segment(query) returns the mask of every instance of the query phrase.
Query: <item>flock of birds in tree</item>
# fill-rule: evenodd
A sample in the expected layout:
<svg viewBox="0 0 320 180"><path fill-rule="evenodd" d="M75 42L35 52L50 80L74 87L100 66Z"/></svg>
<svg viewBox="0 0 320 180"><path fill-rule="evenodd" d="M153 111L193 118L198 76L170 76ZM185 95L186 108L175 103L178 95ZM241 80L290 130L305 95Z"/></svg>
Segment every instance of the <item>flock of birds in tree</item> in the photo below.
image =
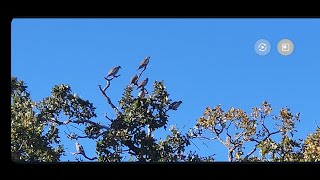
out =
<svg viewBox="0 0 320 180"><path fill-rule="evenodd" d="M140 89L141 87L141 90L138 95L140 97L144 97L144 96L146 93L145 87L148 83L148 80L150 79L147 78L140 82L140 84L138 84L138 81L139 77L136 73L135 76L131 78L130 83L130 84L135 85L138 87L135 89ZM112 68L111 68L108 73L106 77L106 78L110 78L117 77L117 74L118 72L121 68L121 66L117 66ZM137 70L139 70L144 68L145 69L149 63L150 59L150 56L146 56L141 62ZM176 101L171 104L170 104L169 108L175 110L179 107L182 102L183 101Z"/></svg>
<svg viewBox="0 0 320 180"><path fill-rule="evenodd" d="M141 90L138 95L140 97L144 97L146 93L146 91L145 87L147 84L149 79L147 78L142 81L138 84L138 81L139 77L136 73L135 76L131 78L130 83L130 85L135 85L138 87L135 89L140 89L141 87ZM106 79L111 78L118 77L119 75L117 76L118 71L121 69L121 66L117 66L110 69L106 77L105 77ZM147 56L141 62L137 70L137 71L144 68L144 70L147 66L150 60L150 58L151 57ZM75 143L77 152L73 154L81 154L86 157L83 147L77 142ZM183 102L181 101L175 101L169 105L169 109L176 110L177 110L180 105ZM92 158L88 158L88 157L86 158L90 159Z"/></svg>

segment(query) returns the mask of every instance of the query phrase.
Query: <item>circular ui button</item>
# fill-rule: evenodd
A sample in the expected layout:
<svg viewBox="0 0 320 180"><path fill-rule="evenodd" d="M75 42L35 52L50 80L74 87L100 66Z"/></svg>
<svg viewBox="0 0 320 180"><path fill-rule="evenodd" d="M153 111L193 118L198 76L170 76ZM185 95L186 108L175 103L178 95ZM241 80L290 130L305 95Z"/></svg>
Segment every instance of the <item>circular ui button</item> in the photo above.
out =
<svg viewBox="0 0 320 180"><path fill-rule="evenodd" d="M277 46L278 52L282 55L286 56L290 55L293 51L294 49L294 45L291 40L287 39L283 39L280 41L279 42Z"/></svg>
<svg viewBox="0 0 320 180"><path fill-rule="evenodd" d="M259 55L266 55L270 52L271 48L271 46L268 40L264 39L258 39L260 40L256 41L254 48L255 48L255 52Z"/></svg>

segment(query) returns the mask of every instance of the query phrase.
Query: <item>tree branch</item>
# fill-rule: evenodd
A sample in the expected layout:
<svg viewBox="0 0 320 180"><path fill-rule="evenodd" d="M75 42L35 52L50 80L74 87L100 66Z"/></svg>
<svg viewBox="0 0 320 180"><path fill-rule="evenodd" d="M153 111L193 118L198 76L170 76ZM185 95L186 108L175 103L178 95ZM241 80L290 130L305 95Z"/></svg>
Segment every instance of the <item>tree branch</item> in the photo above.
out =
<svg viewBox="0 0 320 180"><path fill-rule="evenodd" d="M76 120L71 121L71 122L79 124L80 123L86 123L91 124L100 128L101 129L108 129L108 127L104 125L102 125L98 123L88 120L82 119L84 120L78 120L80 119Z"/></svg>
<svg viewBox="0 0 320 180"><path fill-rule="evenodd" d="M239 141L237 140L241 138L239 137L242 137L245 131L243 130L241 133L235 136L235 141Z"/></svg>
<svg viewBox="0 0 320 180"><path fill-rule="evenodd" d="M144 66L144 69L140 72L138 76L137 81L138 82L142 74L146 69L148 67Z"/></svg>
<svg viewBox="0 0 320 180"><path fill-rule="evenodd" d="M253 150L251 150L245 157L244 159L246 162L249 157L250 156L254 153L257 149L258 144L256 144Z"/></svg>
<svg viewBox="0 0 320 180"><path fill-rule="evenodd" d="M264 125L264 120L262 123L263 128L267 131L267 132L269 136L270 132L268 128Z"/></svg>
<svg viewBox="0 0 320 180"><path fill-rule="evenodd" d="M80 154L84 156L82 157L85 157L87 159L93 161L91 160L99 159L96 157L90 158L84 153L75 152L71 152L72 155L75 155Z"/></svg>
<svg viewBox="0 0 320 180"><path fill-rule="evenodd" d="M114 120L110 118L107 116L107 113L105 113L105 118L106 118L110 121Z"/></svg>
<svg viewBox="0 0 320 180"><path fill-rule="evenodd" d="M194 137L196 138L209 140L213 140L217 139L217 137L211 138L210 138L203 136L196 136L198 137Z"/></svg>
<svg viewBox="0 0 320 180"><path fill-rule="evenodd" d="M111 80L113 80L113 79L118 77L121 75L114 75L116 76L111 76L113 77L109 79L109 78L104 77L107 82L106 86L103 88L103 91L106 91L107 88L109 88Z"/></svg>
<svg viewBox="0 0 320 180"><path fill-rule="evenodd" d="M110 98L106 95L105 91L110 85L110 83L108 83L108 85L103 89L102 90L101 85L98 85L101 92L106 99L108 103L116 113L117 115L122 114L120 112L113 103L112 103Z"/></svg>
<svg viewBox="0 0 320 180"><path fill-rule="evenodd" d="M89 138L96 139L100 137L103 133L97 133L99 134L92 136L94 135L88 136L89 135L83 136L76 135L77 140L78 139L85 138Z"/></svg>
<svg viewBox="0 0 320 180"><path fill-rule="evenodd" d="M254 141L257 142L257 143L252 151L251 151L245 156L244 160L246 161L249 157L250 156L257 150L257 146L263 141L264 141L270 137L271 135L276 134L282 132L278 130L279 131L271 132L273 133L268 133L268 137L267 135L263 140L259 141L253 138L250 139L250 141Z"/></svg>
<svg viewBox="0 0 320 180"><path fill-rule="evenodd" d="M217 134L216 137L220 142L221 143L225 146L227 147L227 146L226 142L222 140L219 134Z"/></svg>
<svg viewBox="0 0 320 180"><path fill-rule="evenodd" d="M131 151L131 154L129 150L129 152L130 154L135 155L135 156L139 154L140 150L140 149L135 146L134 145L130 140L126 140L125 142L124 140L124 144L129 147L130 150L134 152L132 153Z"/></svg>

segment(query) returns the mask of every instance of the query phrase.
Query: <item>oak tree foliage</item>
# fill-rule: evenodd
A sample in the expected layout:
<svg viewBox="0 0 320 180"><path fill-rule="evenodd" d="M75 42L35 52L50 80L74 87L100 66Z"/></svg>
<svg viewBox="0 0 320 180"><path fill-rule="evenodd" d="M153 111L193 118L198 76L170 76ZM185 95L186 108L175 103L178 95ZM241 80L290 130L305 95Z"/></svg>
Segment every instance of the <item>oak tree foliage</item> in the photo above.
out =
<svg viewBox="0 0 320 180"><path fill-rule="evenodd" d="M261 106L255 107L248 113L241 109L233 107L227 110L223 110L222 106L218 105L212 108L207 107L202 116L198 118L194 127L184 134L175 126L169 125L169 112L179 111L179 107L182 101L172 101L163 81L153 81L151 90L146 88L152 80L148 78L140 80L147 67L150 57L148 57L139 65L138 73L134 75L125 87L122 93L122 97L117 101L111 100L109 90L113 81L116 81L121 74L121 65L111 69L104 79L106 85L98 87L109 108L105 111L114 113L114 118L110 118L107 113L104 117L97 117L93 103L80 97L72 91L70 86L66 84L57 85L52 88L51 95L38 102L32 101L25 83L15 77L11 77L11 152L12 160L16 162L55 162L60 161L61 156L67 153L59 136L64 135L72 142L81 141L81 139L88 139L94 141L97 146L82 151L95 151L96 157L88 157L85 153L71 152L78 161L80 156L88 160L96 160L100 162L120 162L124 161L147 162L214 162L214 156L201 157L199 152L187 150L187 147L195 145L192 141L196 139L203 141L219 141L226 149L226 160L233 162L260 161L294 161L307 162L320 160L320 127L314 133L308 135L305 140L295 138L296 123L300 121L300 113L293 113L287 106L275 112L270 103L264 101ZM157 131L166 132L163 139L155 136ZM69 127L77 128L80 132L71 131ZM62 127L67 130L62 133Z"/></svg>

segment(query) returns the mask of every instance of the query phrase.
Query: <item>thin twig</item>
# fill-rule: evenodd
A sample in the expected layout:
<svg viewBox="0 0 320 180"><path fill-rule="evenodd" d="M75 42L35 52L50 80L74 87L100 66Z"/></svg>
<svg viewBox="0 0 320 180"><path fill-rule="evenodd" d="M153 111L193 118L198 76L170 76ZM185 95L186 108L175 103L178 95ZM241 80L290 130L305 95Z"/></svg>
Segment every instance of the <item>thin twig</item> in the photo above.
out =
<svg viewBox="0 0 320 180"><path fill-rule="evenodd" d="M81 136L77 135L77 138L89 138L96 139L100 137L103 133L98 133L97 135L93 136L92 135L90 136L86 135L88 136Z"/></svg>
<svg viewBox="0 0 320 180"><path fill-rule="evenodd" d="M101 88L101 85L98 85L101 92L106 99L108 103L116 113L117 115L122 113L120 113L120 112L112 102L110 98L106 95L105 91Z"/></svg>
<svg viewBox="0 0 320 180"><path fill-rule="evenodd" d="M145 66L143 70L139 73L137 80L137 82L138 82L143 72L145 71L147 66Z"/></svg>
<svg viewBox="0 0 320 180"><path fill-rule="evenodd" d="M200 151L200 149L190 138L190 142L194 144L196 148Z"/></svg>
<svg viewBox="0 0 320 180"><path fill-rule="evenodd" d="M89 160L94 160L99 158L96 157L90 158L84 153L75 152L71 152L72 155L78 155L79 154L84 155L82 156Z"/></svg>
<svg viewBox="0 0 320 180"><path fill-rule="evenodd" d="M225 146L227 146L226 142L222 140L220 136L219 137L218 133L216 137L220 142L221 143Z"/></svg>
<svg viewBox="0 0 320 180"><path fill-rule="evenodd" d="M181 132L183 132L184 129L186 125L190 122L191 118L185 123L185 125L183 127Z"/></svg>
<svg viewBox="0 0 320 180"><path fill-rule="evenodd" d="M271 135L276 134L282 132L280 131L274 131L276 132L269 133L268 136L266 136L263 140L259 141L253 138L249 140L252 141L258 142L257 143L252 151L251 151L245 156L244 160L247 160L249 157L251 155L255 152L259 144L269 138Z"/></svg>
<svg viewBox="0 0 320 180"><path fill-rule="evenodd" d="M83 132L83 130L73 125L69 125L77 129L82 132Z"/></svg>
<svg viewBox="0 0 320 180"><path fill-rule="evenodd" d="M110 118L107 116L107 113L105 113L105 118L106 118L110 121L114 120Z"/></svg>
<svg viewBox="0 0 320 180"><path fill-rule="evenodd" d="M211 141L217 139L217 137L211 138L210 138L203 136L199 136L194 138L203 139L210 140Z"/></svg>

